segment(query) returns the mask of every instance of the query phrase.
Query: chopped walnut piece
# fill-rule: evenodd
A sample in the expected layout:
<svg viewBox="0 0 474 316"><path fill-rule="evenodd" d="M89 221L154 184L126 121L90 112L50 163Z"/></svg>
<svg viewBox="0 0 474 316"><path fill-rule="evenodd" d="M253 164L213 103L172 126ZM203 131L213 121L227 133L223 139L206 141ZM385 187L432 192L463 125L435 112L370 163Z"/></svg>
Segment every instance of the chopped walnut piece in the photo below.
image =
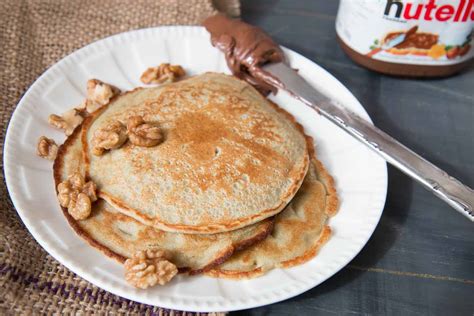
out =
<svg viewBox="0 0 474 316"><path fill-rule="evenodd" d="M91 181L85 182L84 176L77 172L68 177L68 179L62 182L57 186L58 196L58 200L61 206L67 208L68 212L74 219L79 220L85 219L91 214L91 203L97 200L96 189L96 185Z"/></svg>
<svg viewBox="0 0 474 316"><path fill-rule="evenodd" d="M126 128L120 121L116 121L99 130L95 131L92 141L92 150L93 154L98 156L103 155L105 151L118 148L124 144L127 139Z"/></svg>
<svg viewBox="0 0 474 316"><path fill-rule="evenodd" d="M95 202L97 200L97 196L96 191L97 193L97 187L95 183L91 181L86 182L82 188L82 192L88 196L91 201L91 202Z"/></svg>
<svg viewBox="0 0 474 316"><path fill-rule="evenodd" d="M130 142L135 145L145 147L150 147L154 146L158 144L162 141L163 137L162 133L160 129L156 123L146 123L142 116L133 116L128 119L127 124L127 130Z"/></svg>
<svg viewBox="0 0 474 316"><path fill-rule="evenodd" d="M48 119L49 124L59 129L64 130L67 136L71 135L75 128L81 124L84 118L80 115L80 111L76 109L72 109L62 114L62 117L55 114L51 114Z"/></svg>
<svg viewBox="0 0 474 316"><path fill-rule="evenodd" d="M103 105L99 103L98 103L88 100L85 101L86 105L86 109L85 107L87 113L92 113L96 111L102 107Z"/></svg>
<svg viewBox="0 0 474 316"><path fill-rule="evenodd" d="M166 255L164 251L159 249L147 249L146 251L140 254L140 257L144 259L147 258L152 259L156 259L165 258L166 260Z"/></svg>
<svg viewBox="0 0 474 316"><path fill-rule="evenodd" d="M80 105L77 106L73 109L76 109L78 112L83 113L87 110L86 109L88 101L87 99L86 99L82 101Z"/></svg>
<svg viewBox="0 0 474 316"><path fill-rule="evenodd" d="M83 176L78 172L77 172L69 176L68 180L71 185L73 189L80 190L82 189L85 183L85 180Z"/></svg>
<svg viewBox="0 0 474 316"><path fill-rule="evenodd" d="M91 212L91 201L89 197L84 193L80 193L76 196L72 196L68 206L68 213L76 220L82 220L88 218Z"/></svg>
<svg viewBox="0 0 474 316"><path fill-rule="evenodd" d="M58 200L61 206L67 208L71 200L71 195L76 195L80 192L74 192L74 191L69 181L65 181L60 183L57 188L58 194Z"/></svg>
<svg viewBox="0 0 474 316"><path fill-rule="evenodd" d="M54 160L56 157L58 150L58 146L53 139L48 138L42 135L39 139L37 146L37 155L43 158L50 160Z"/></svg>
<svg viewBox="0 0 474 316"><path fill-rule="evenodd" d="M87 115L94 112L103 106L103 105L93 101L86 99L78 106L74 108L79 111L81 114L86 115Z"/></svg>
<svg viewBox="0 0 474 316"><path fill-rule="evenodd" d="M156 67L151 67L146 70L142 75L140 79L143 83L148 84L155 84L168 83L176 81L185 75L184 69L179 65L171 65L168 63L163 63Z"/></svg>
<svg viewBox="0 0 474 316"><path fill-rule="evenodd" d="M118 95L121 91L116 87L112 85L103 82L97 79L90 79L87 83L87 95L85 100L79 105L75 109L81 113L85 115L89 114L94 112L109 102L114 96Z"/></svg>
<svg viewBox="0 0 474 316"><path fill-rule="evenodd" d="M106 104L115 96L120 93L120 89L96 79L90 79L87 83L87 97L76 109L84 113L92 113L94 112Z"/></svg>
<svg viewBox="0 0 474 316"><path fill-rule="evenodd" d="M97 79L90 79L87 83L87 99L101 105L105 105L109 102L111 98L120 93L119 89L113 86L103 82Z"/></svg>
<svg viewBox="0 0 474 316"><path fill-rule="evenodd" d="M60 116L55 114L51 114L48 118L48 121L50 125L59 129L66 130L68 126L64 119Z"/></svg>
<svg viewBox="0 0 474 316"><path fill-rule="evenodd" d="M125 280L137 288L145 289L152 286L155 286L156 284L163 285L167 283L176 275L178 271L177 267L166 259L163 252L159 250L148 250L144 251L138 251L130 258L125 261Z"/></svg>

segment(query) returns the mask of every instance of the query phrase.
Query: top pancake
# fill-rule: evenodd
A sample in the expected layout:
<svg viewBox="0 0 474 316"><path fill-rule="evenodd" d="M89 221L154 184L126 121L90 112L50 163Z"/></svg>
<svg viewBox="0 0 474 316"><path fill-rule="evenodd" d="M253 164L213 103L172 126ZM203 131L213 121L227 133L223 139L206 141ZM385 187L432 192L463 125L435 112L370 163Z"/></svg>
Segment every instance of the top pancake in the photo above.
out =
<svg viewBox="0 0 474 316"><path fill-rule="evenodd" d="M83 238L91 245L110 257L122 263L128 258L132 257L138 250L159 249L165 251L170 261L174 263L181 272L187 272L191 274L201 273L215 267L223 262L236 251L246 248L264 239L271 231L273 227L273 217L233 231L216 234L188 234L165 232L143 224L117 211L103 200L100 199L93 204L90 216L82 220L75 220L68 212L66 208L61 208L68 222L77 234ZM54 176L56 187L74 173L84 174L83 153L79 128L61 145L54 163Z"/></svg>
<svg viewBox="0 0 474 316"><path fill-rule="evenodd" d="M138 89L120 96L85 122L82 138L88 176L99 186L99 195L119 211L143 223L166 231L190 233L215 233L233 230L260 221L281 211L296 193L307 171L309 162L308 149L302 129L291 116L260 95L253 87L234 77L212 72L183 81L154 88ZM135 146L128 142L122 147L98 157L91 154L89 145L95 131L117 120L124 122L132 115L142 115L146 121L158 122L164 133L165 141L157 146L148 148Z"/></svg>

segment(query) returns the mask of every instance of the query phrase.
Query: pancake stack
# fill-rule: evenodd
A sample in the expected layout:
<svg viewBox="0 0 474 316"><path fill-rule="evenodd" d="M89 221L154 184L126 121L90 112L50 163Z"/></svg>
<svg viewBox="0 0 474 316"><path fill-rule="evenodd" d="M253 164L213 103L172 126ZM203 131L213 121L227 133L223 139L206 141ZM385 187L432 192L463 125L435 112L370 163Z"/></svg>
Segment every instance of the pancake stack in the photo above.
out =
<svg viewBox="0 0 474 316"><path fill-rule="evenodd" d="M54 165L54 174L56 186L77 172L96 184L98 200L92 204L92 211L89 217L76 221L64 207L63 212L72 228L94 247L122 263L139 250L161 250L167 252L167 257L179 270L190 274L205 273L211 276L240 279L258 276L273 268L284 268L305 262L315 256L319 248L329 239L331 231L327 223L329 217L336 213L338 202L332 178L316 158L313 143L293 117L261 95L250 85L232 76L214 73L208 73L181 81L150 88L138 88L115 97L109 103L86 118L59 149ZM126 122L137 115L160 129L162 137L157 145L138 146L130 140L118 147L97 154L93 137L116 122Z"/></svg>

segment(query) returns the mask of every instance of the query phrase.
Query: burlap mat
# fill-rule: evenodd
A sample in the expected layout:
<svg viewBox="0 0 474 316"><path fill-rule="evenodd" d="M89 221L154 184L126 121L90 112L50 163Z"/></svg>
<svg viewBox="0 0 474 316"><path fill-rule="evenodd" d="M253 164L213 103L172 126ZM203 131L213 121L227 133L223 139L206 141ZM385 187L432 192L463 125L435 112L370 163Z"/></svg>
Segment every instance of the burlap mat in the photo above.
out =
<svg viewBox="0 0 474 316"><path fill-rule="evenodd" d="M104 0L98 1L68 0L0 0L0 86L1 148L2 156L5 132L10 116L21 96L37 77L60 58L91 42L110 35L134 29L167 24L199 24L201 20L215 11L210 0ZM96 287L69 271L46 253L35 241L22 224L9 199L2 172L0 194L0 314L121 314L130 313L134 314L183 315L187 313L168 310L136 303L111 294ZM239 15L239 0L217 0L216 7L233 15Z"/></svg>

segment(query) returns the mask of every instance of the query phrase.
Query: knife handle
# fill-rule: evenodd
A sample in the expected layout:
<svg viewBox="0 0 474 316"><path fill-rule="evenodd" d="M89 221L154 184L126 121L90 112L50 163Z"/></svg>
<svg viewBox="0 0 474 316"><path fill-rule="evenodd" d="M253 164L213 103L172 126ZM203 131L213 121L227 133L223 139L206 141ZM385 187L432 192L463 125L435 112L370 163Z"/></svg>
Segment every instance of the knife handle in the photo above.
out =
<svg viewBox="0 0 474 316"><path fill-rule="evenodd" d="M356 114L344 108L339 104L332 100L327 100L317 103L302 98L302 101L314 108L324 116L342 128L347 132L379 154L388 162L419 182L429 190L472 221L474 221L474 191L446 173L399 142L387 134L360 117ZM321 98L319 96L316 101Z"/></svg>

